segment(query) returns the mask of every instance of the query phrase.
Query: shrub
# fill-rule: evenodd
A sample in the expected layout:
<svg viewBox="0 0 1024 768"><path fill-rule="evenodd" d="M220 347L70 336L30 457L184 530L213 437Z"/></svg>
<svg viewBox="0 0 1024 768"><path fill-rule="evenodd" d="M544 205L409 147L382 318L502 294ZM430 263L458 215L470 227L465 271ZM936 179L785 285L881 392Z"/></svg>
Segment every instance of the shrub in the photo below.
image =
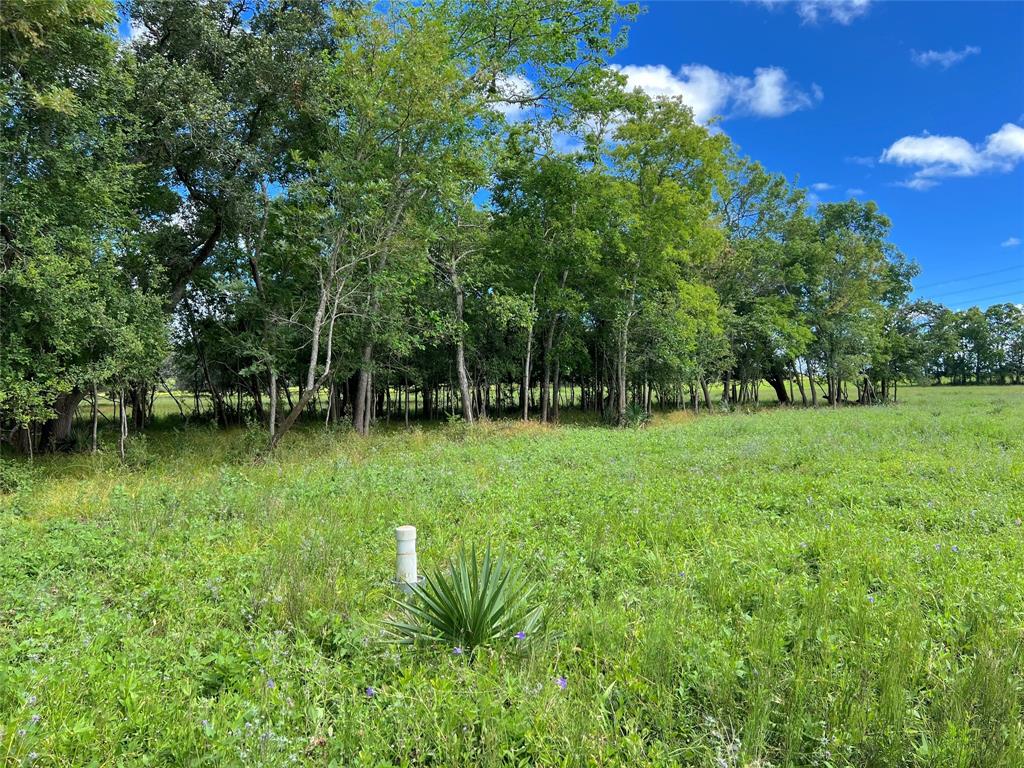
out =
<svg viewBox="0 0 1024 768"><path fill-rule="evenodd" d="M646 426L650 420L650 416L646 409L642 405L636 404L629 404L623 415L622 422L622 426L636 428L640 428Z"/></svg>
<svg viewBox="0 0 1024 768"><path fill-rule="evenodd" d="M406 616L386 622L387 629L401 642L442 642L467 650L504 638L528 635L538 626L542 606L532 604L533 587L527 584L520 570L505 563L503 550L494 558L489 544L482 559L478 561L475 545L469 554L462 547L457 558L449 561L446 571L439 570L425 576L423 583L413 587L410 600L403 604Z"/></svg>

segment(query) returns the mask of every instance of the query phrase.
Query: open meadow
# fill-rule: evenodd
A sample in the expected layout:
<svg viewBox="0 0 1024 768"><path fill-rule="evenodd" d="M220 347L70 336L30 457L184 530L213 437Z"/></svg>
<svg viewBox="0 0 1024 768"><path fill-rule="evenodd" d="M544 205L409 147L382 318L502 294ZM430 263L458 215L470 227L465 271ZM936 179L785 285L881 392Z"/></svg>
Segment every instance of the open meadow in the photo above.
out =
<svg viewBox="0 0 1024 768"><path fill-rule="evenodd" d="M119 465L108 434L101 454L7 461L0 510L0 754L5 765L368 765L1019 766L1024 764L1024 391L1019 387L907 388L899 406L787 409L697 417L676 413L640 430L500 423L383 430L368 438L308 425L289 436L273 459L254 463L245 431L155 429L128 469ZM418 526L421 570L437 568L463 544L504 546L538 589L545 615L537 631L462 655L442 646L411 647L382 642L381 622L393 610L394 526Z"/></svg>

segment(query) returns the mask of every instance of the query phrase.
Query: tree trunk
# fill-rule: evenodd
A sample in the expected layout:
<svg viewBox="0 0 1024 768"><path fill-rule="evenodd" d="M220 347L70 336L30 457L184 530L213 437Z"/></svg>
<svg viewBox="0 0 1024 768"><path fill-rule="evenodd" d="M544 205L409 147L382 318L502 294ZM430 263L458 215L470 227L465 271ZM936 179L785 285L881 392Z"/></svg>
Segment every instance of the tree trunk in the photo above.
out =
<svg viewBox="0 0 1024 768"><path fill-rule="evenodd" d="M276 371L271 370L270 381L270 403L268 427L269 433L269 442L274 445L277 420L278 392L278 377Z"/></svg>
<svg viewBox="0 0 1024 768"><path fill-rule="evenodd" d="M711 407L711 398L707 381L703 376L700 380L700 384L702 391L704 399L705 405L706 410L710 411Z"/></svg>
<svg viewBox="0 0 1024 768"><path fill-rule="evenodd" d="M557 423L559 419L560 397L560 361L556 359L555 364L553 383L553 394L551 406L552 408L552 421Z"/></svg>
<svg viewBox="0 0 1024 768"><path fill-rule="evenodd" d="M529 404L530 380L534 323L531 316L527 330L527 346L525 355L521 393L522 421L529 421ZM531 312L535 309L537 288L541 274L538 272L535 278L532 291Z"/></svg>
<svg viewBox="0 0 1024 768"><path fill-rule="evenodd" d="M450 274L455 294L456 319L457 327L456 356L456 363L462 406L463 418L469 425L474 422L473 406L468 375L466 368L464 342L462 329L464 300L463 290L453 269Z"/></svg>
<svg viewBox="0 0 1024 768"><path fill-rule="evenodd" d="M94 455L98 449L98 396L96 382L92 382L92 442L91 451Z"/></svg>
<svg viewBox="0 0 1024 768"><path fill-rule="evenodd" d="M118 447L120 460L123 462L126 457L125 442L127 435L127 420L125 406L124 389L122 385L120 391L119 400L120 422L120 426Z"/></svg>
<svg viewBox="0 0 1024 768"><path fill-rule="evenodd" d="M780 365L775 365L767 379L775 391L779 403L784 405L790 403L791 399L786 388L786 377L785 372Z"/></svg>
<svg viewBox="0 0 1024 768"><path fill-rule="evenodd" d="M69 438L73 424L74 417L79 405L85 396L85 392L76 387L69 392L59 395L54 402L54 408L56 415L42 424L38 441L39 451L52 451L66 443Z"/></svg>
<svg viewBox="0 0 1024 768"><path fill-rule="evenodd" d="M557 316L553 317L545 334L542 354L543 358L543 368L541 385L540 400L541 422L549 422L550 394L550 389L552 369L552 350Z"/></svg>
<svg viewBox="0 0 1024 768"><path fill-rule="evenodd" d="M807 398L805 390L803 383L803 379L800 373L795 371L795 376L797 383L798 389L801 395L802 403L805 407L807 404Z"/></svg>
<svg viewBox="0 0 1024 768"><path fill-rule="evenodd" d="M353 423L358 434L363 435L367 434L369 422L368 405L369 397L370 365L372 360L374 344L370 342L364 345L354 406Z"/></svg>

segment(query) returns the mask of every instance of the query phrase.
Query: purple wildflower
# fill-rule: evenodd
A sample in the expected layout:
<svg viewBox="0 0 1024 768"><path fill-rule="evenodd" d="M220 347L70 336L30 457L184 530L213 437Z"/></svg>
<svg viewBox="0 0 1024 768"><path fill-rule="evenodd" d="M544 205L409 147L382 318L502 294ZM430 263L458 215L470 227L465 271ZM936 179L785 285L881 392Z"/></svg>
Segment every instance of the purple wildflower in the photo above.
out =
<svg viewBox="0 0 1024 768"><path fill-rule="evenodd" d="M454 646L453 651L452 650L453 655L459 656L463 654L463 650L462 647L456 646L455 648Z"/></svg>
<svg viewBox="0 0 1024 768"><path fill-rule="evenodd" d="M22 728L17 731L17 733L18 737L22 737L26 736L27 732L26 729Z"/></svg>
<svg viewBox="0 0 1024 768"><path fill-rule="evenodd" d="M564 676L560 676L556 678L555 682L558 687L564 691L567 687L567 680Z"/></svg>
<svg viewBox="0 0 1024 768"><path fill-rule="evenodd" d="M958 553L959 551L959 549L957 545L953 545L950 550L954 553Z"/></svg>
<svg viewBox="0 0 1024 768"><path fill-rule="evenodd" d="M30 720L31 720L32 724L37 724L41 721L41 716L37 713L36 713L31 716Z"/></svg>
<svg viewBox="0 0 1024 768"><path fill-rule="evenodd" d="M875 598L873 595L869 595L868 598L867 597L869 603L874 604L875 602Z"/></svg>
<svg viewBox="0 0 1024 768"><path fill-rule="evenodd" d="M523 640L527 637L524 631L519 631L513 636L518 640Z"/></svg>
<svg viewBox="0 0 1024 768"><path fill-rule="evenodd" d="M274 680L272 678L268 679L266 684L267 688L272 689L276 688L276 684Z"/></svg>
<svg viewBox="0 0 1024 768"><path fill-rule="evenodd" d="M37 701L37 697L34 695L30 695L27 699L27 703L30 705L34 705Z"/></svg>
<svg viewBox="0 0 1024 768"><path fill-rule="evenodd" d="M374 698L377 694L376 689L372 686L368 686L365 690L366 697L370 698Z"/></svg>

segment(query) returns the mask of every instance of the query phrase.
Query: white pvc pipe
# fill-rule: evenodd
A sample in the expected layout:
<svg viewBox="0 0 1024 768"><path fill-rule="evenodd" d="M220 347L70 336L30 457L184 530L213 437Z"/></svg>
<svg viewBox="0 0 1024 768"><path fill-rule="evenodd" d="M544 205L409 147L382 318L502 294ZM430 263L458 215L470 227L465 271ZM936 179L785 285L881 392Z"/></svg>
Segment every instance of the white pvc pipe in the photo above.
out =
<svg viewBox="0 0 1024 768"><path fill-rule="evenodd" d="M416 527L409 525L405 525L395 528L396 546L396 581L401 586L416 584L418 579L417 570L416 537Z"/></svg>

